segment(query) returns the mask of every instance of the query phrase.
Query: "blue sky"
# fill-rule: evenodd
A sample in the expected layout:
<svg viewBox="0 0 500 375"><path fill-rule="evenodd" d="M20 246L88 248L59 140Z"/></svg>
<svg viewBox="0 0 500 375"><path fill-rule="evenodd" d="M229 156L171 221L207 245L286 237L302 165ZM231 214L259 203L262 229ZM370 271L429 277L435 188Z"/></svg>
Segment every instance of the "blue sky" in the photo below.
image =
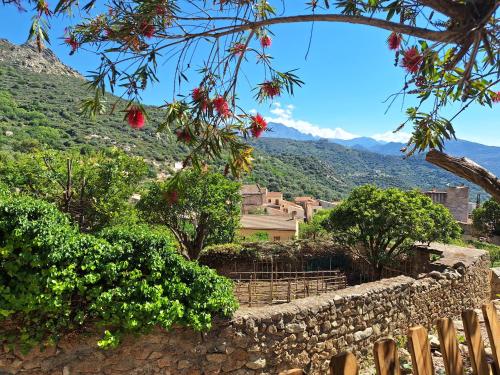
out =
<svg viewBox="0 0 500 375"><path fill-rule="evenodd" d="M275 104L258 105L253 99L252 87L263 78L251 60L242 68L246 78L240 79L239 92L241 106L249 110L255 109L270 119L317 135L346 138L354 136L372 136L386 140L403 140L412 128L404 129L402 134L391 133L405 118L404 110L413 102L397 100L386 114L387 104L383 102L387 97L401 88L404 75L403 69L393 66L394 56L386 47L385 41L389 32L363 26L326 23L316 23L314 28L311 48L307 60L305 58L312 24L296 24L276 26L270 30L275 33L269 53L274 57L275 67L280 70L299 69L298 74L305 84L302 88L298 89L293 97L283 96ZM453 123L459 138L500 146L500 104L492 108L473 105ZM53 23L51 33L52 43L51 47L61 60L84 74L99 64L96 56L89 52L81 51L72 56L68 55L69 50L59 38L64 34L64 27L74 21L66 18ZM30 22L30 15L17 12L16 8L0 6L0 36L18 44L25 42ZM146 91L143 96L145 104L161 104L166 100L172 99L172 64L166 64L161 69L160 82ZM194 82L185 86L187 91L196 86Z"/></svg>

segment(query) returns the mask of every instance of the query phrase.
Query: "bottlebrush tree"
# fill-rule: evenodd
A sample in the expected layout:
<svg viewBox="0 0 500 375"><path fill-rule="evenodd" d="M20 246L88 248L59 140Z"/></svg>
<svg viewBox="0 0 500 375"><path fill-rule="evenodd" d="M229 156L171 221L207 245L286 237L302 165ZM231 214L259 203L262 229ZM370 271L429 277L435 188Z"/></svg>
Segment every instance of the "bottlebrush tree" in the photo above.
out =
<svg viewBox="0 0 500 375"><path fill-rule="evenodd" d="M47 25L53 15L64 13L89 14L67 30L66 40L70 53L77 53L80 48L89 46L101 56L100 66L90 78L95 95L84 103L84 110L93 115L106 110L102 102L105 88L122 87L128 100L125 118L132 127L141 127L148 117L140 103L140 93L156 80L162 60L176 59L177 63L172 75L175 81L175 98L166 104L166 115L159 131L170 129L176 132L180 142L188 143L192 151L184 163L199 166L208 158L229 154L227 168L236 174L250 166L252 149L247 145L246 138L258 136L265 130L265 123L238 106L237 95L238 81L243 63L262 65L262 75L255 84L255 99L259 102L268 101L285 94L293 94L294 89L303 83L293 70L281 71L270 55L273 35L271 29L272 25L311 22L352 23L388 30L388 47L395 52L396 64L407 72L398 95L416 95L419 105L407 109L407 120L394 131L412 126L412 136L403 152L409 154L428 151L427 160L481 186L495 198L500 201L500 181L488 171L467 159L452 158L442 152L445 141L455 137L453 120L473 103L488 106L500 101L498 86L500 74L500 31L497 0L308 0L306 11L295 12L291 2L267 0L216 0L212 2L189 0L104 0L103 5L94 0L83 5L75 0L61 0L51 9L44 0L1 0L20 8L34 6L36 12L30 34L40 47L48 40ZM439 115L443 107L455 102L461 103L459 111L448 119ZM187 90L181 83L195 70L200 80ZM191 64L194 55L204 62L201 68ZM95 9L107 9L101 14L95 14Z"/></svg>

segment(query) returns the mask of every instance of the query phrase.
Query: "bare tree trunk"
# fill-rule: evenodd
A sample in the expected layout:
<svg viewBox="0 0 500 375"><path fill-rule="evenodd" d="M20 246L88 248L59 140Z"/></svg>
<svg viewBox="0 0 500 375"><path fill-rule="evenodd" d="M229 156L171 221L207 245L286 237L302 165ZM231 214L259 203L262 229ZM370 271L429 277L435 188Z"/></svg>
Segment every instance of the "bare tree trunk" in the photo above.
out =
<svg viewBox="0 0 500 375"><path fill-rule="evenodd" d="M451 156L437 150L431 149L426 156L426 161L427 161L469 181L474 183L481 187L487 192L498 202L500 202L500 180L493 174L470 159L463 157L460 158Z"/></svg>

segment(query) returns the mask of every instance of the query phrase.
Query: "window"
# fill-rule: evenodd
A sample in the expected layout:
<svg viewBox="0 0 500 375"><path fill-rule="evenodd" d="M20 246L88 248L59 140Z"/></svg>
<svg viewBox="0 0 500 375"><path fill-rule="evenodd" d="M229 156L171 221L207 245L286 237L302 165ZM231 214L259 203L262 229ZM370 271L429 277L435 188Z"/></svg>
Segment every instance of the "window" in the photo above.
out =
<svg viewBox="0 0 500 375"><path fill-rule="evenodd" d="M280 241L280 236L274 236L273 239L275 241Z"/></svg>

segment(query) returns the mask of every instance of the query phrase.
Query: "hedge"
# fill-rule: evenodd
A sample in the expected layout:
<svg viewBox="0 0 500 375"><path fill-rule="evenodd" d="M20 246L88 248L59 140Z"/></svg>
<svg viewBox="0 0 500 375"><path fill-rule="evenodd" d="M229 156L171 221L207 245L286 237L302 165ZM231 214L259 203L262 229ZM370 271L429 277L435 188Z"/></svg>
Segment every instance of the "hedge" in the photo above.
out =
<svg viewBox="0 0 500 375"><path fill-rule="evenodd" d="M0 323L2 327L0 339L9 344L26 350L36 345L54 342L66 333L92 326L103 334L97 345L104 347L117 346L121 335L127 333L148 333L155 325L168 329L174 324L205 330L209 329L213 316L229 316L238 307L232 292L232 282L218 275L208 268L186 260L177 253L172 238L163 231L145 226L112 228L103 231L99 237L79 233L66 217L51 204L29 197L0 195Z"/></svg>

